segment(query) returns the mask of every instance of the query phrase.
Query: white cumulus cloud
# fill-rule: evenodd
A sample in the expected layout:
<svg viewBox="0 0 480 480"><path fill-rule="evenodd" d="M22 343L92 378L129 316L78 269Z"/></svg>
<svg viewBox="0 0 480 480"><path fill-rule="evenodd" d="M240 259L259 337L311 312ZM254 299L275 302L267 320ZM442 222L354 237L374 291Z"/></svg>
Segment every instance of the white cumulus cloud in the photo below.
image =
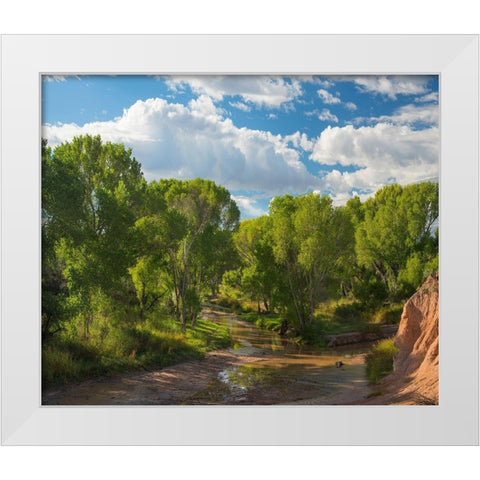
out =
<svg viewBox="0 0 480 480"><path fill-rule="evenodd" d="M439 95L438 92L432 92L430 93L425 95L421 97L415 99L415 102L425 103L430 102L438 102Z"/></svg>
<svg viewBox="0 0 480 480"><path fill-rule="evenodd" d="M313 151L313 142L307 138L309 137L305 133L301 133L298 131L293 134L284 137L285 142L290 143L296 148L301 148L305 151Z"/></svg>
<svg viewBox="0 0 480 480"><path fill-rule="evenodd" d="M413 95L426 94L428 91L428 83L431 77L423 76L380 76L370 75L372 76L345 77L344 80L353 80L360 91L383 95L393 100L397 99L397 95Z"/></svg>
<svg viewBox="0 0 480 480"><path fill-rule="evenodd" d="M302 94L301 84L299 80L294 78L290 79L272 76L247 76L230 75L226 76L172 76L164 77L167 84L171 89L176 91L183 88L187 85L197 94L202 94L207 95L216 101L219 101L228 96L240 96L244 101L253 103L257 106L264 106L268 108L277 108L286 103L290 102Z"/></svg>
<svg viewBox="0 0 480 480"><path fill-rule="evenodd" d="M373 192L390 182L397 182L403 185L438 178L439 168L439 129L435 126L421 130L414 130L405 125L395 125L388 123L379 123L374 126L364 126L357 128L351 125L326 128L316 140L310 159L324 165L330 166L357 167L356 171L351 172L347 171L342 172L334 168L321 178L321 189L335 192L335 196L344 195L353 189L366 192Z"/></svg>
<svg viewBox="0 0 480 480"><path fill-rule="evenodd" d="M426 105L418 105L410 104L397 108L392 115L384 115L379 117L363 118L362 117L355 119L356 123L366 121L370 123L374 122L393 123L399 125L411 125L419 122L425 124L438 125L439 121L439 109L438 105L433 103Z"/></svg>
<svg viewBox="0 0 480 480"><path fill-rule="evenodd" d="M224 118L208 96L204 95L186 105L170 103L160 98L139 101L124 111L122 116L110 121L88 123L82 126L74 124L44 125L42 134L53 146L83 134L101 135L104 141L123 143L133 149L133 154L141 162L147 180L169 177L184 178L208 177L232 190L256 190L273 194L303 192L314 186L318 179L309 173L299 158L299 152L290 147L281 135L274 135L270 132L236 127L229 118Z"/></svg>
<svg viewBox="0 0 480 480"><path fill-rule="evenodd" d="M256 201L254 198L240 195L231 195L233 200L234 200L245 215L245 217L256 217L268 214L268 212L256 205Z"/></svg>
<svg viewBox="0 0 480 480"><path fill-rule="evenodd" d="M228 102L230 103L228 104L234 108L241 110L245 112L249 112L251 111L251 107L248 105L244 103L240 102Z"/></svg>
<svg viewBox="0 0 480 480"><path fill-rule="evenodd" d="M331 121L335 123L338 123L338 117L330 112L328 109L322 109L322 110L318 116L319 120L326 121Z"/></svg>
<svg viewBox="0 0 480 480"><path fill-rule="evenodd" d="M47 82L58 82L56 83L66 82L67 78L66 76L62 75L43 75L42 77L42 81Z"/></svg>
<svg viewBox="0 0 480 480"><path fill-rule="evenodd" d="M316 91L318 95L321 98L324 103L329 104L337 104L341 103L341 102L340 98L336 97L325 89L320 89Z"/></svg>

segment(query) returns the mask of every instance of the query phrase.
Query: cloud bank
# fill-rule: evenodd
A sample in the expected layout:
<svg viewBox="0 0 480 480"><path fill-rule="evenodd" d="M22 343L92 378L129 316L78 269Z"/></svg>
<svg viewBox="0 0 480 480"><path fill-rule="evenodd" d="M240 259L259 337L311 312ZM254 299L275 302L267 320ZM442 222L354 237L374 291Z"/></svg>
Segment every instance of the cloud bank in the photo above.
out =
<svg viewBox="0 0 480 480"><path fill-rule="evenodd" d="M233 190L255 190L276 194L302 192L315 187L317 180L300 160L299 152L287 145L287 141L279 135L274 135L270 132L236 127L229 118L224 118L209 97L202 95L185 106L157 98L144 101L138 101L124 112L122 116L111 121L88 123L82 126L72 124L43 126L43 134L52 146L71 139L75 136L85 134L100 135L104 141L121 142L132 148L135 156L141 163L147 179L175 177L184 179L200 177L209 178Z"/></svg>
<svg viewBox="0 0 480 480"><path fill-rule="evenodd" d="M438 92L429 92L427 77L364 76L360 77L337 77L325 80L303 80L314 85L309 87L316 102L303 99L302 78L226 76L206 77L161 77L171 91L193 92L196 96L186 105L159 98L138 101L124 110L121 116L109 121L97 121L79 125L74 123L43 126L43 136L54 146L83 134L100 135L104 141L122 143L133 149L133 153L140 162L147 180L171 177L185 179L200 177L212 179L230 190L245 216L250 217L265 213L267 198L286 193L299 194L312 190L331 195L338 206L356 194L364 199L386 184L396 182L404 184L437 179L439 167L439 121ZM413 95L417 97L388 110L388 115L359 116L346 122L344 115L359 109L360 114L370 114L356 98L364 94L374 95L381 104L403 95ZM292 133L274 134L268 130L286 118L290 112L301 105L309 123L298 131L299 123L292 123ZM265 130L236 126L230 117L229 108L276 121L264 126ZM345 92L333 94L326 89L335 85L333 80L353 82L356 87L355 103L348 101ZM314 125L317 120L332 123L322 131ZM64 81L52 77L49 82Z"/></svg>
<svg viewBox="0 0 480 480"><path fill-rule="evenodd" d="M389 123L379 123L373 126L364 126L357 128L351 125L340 127L327 127L315 141L310 159L322 165L335 167L321 178L321 191L331 191L337 203L341 203L346 194L355 190L366 193L372 193L386 184L396 182L403 185L438 178L439 131L437 125L421 130L415 130L407 125L396 125ZM340 167L353 167L353 171L340 171Z"/></svg>

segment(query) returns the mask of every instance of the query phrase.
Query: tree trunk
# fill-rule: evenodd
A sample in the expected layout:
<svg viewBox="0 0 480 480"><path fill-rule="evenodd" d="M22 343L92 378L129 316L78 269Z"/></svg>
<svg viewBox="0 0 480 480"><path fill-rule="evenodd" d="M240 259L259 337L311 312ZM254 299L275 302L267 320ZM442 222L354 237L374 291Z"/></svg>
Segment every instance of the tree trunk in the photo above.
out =
<svg viewBox="0 0 480 480"><path fill-rule="evenodd" d="M305 326L304 325L304 321L303 317L300 312L295 293L292 283L290 272L287 273L287 274L289 282L290 294L291 292L293 302L294 304L295 313L298 321L301 327Z"/></svg>
<svg viewBox="0 0 480 480"><path fill-rule="evenodd" d="M267 299L264 298L263 301L266 312L270 311L269 310L269 305Z"/></svg>
<svg viewBox="0 0 480 480"><path fill-rule="evenodd" d="M92 315L89 315L85 318L84 323L84 338L87 339L89 338L89 327L93 320Z"/></svg>

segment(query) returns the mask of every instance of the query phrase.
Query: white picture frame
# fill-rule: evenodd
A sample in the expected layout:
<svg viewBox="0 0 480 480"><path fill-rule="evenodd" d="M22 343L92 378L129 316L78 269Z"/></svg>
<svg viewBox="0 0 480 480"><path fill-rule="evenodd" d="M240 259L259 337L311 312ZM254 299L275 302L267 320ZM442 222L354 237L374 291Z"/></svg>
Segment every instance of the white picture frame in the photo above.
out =
<svg viewBox="0 0 480 480"><path fill-rule="evenodd" d="M479 48L477 35L153 35L7 35L2 37L2 375L2 444L9 445L478 445L478 232ZM438 74L440 78L441 139L440 182L440 398L438 406L168 406L65 407L41 406L40 271L40 99L42 74Z"/></svg>

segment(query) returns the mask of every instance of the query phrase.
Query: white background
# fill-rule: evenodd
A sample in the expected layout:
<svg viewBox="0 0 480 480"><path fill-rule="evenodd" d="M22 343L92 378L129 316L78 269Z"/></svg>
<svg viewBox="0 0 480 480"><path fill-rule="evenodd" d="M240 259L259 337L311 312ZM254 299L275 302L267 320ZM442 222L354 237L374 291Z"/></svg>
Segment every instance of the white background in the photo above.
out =
<svg viewBox="0 0 480 480"><path fill-rule="evenodd" d="M244 0L233 2L217 0L178 0L167 3L153 0L117 1L84 0L77 2L46 0L40 1L4 0L0 9L0 33L7 33L292 33L383 33L438 34L479 33L478 15L472 1L460 0L453 2L406 0L391 2L379 0L340 0L326 2L302 0L278 1ZM93 447L1 447L0 452L0 472L6 478L90 479L103 478L137 479L142 477L181 478L223 478L227 479L264 478L352 478L356 479L439 478L474 478L479 471L479 447Z"/></svg>

